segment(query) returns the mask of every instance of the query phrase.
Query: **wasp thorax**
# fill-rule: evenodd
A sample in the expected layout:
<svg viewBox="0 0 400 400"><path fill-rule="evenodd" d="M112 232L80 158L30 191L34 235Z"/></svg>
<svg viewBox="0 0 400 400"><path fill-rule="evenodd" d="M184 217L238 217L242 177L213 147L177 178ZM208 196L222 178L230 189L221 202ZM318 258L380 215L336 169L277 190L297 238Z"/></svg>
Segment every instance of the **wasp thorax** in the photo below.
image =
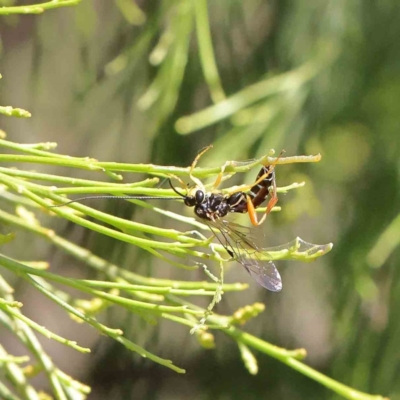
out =
<svg viewBox="0 0 400 400"><path fill-rule="evenodd" d="M203 219L210 220L210 216L208 214L208 210L204 207L201 205L199 205L195 207L195 213L199 218Z"/></svg>
<svg viewBox="0 0 400 400"><path fill-rule="evenodd" d="M243 194L242 192L238 192L233 194L227 199L230 206L235 205L243 199Z"/></svg>

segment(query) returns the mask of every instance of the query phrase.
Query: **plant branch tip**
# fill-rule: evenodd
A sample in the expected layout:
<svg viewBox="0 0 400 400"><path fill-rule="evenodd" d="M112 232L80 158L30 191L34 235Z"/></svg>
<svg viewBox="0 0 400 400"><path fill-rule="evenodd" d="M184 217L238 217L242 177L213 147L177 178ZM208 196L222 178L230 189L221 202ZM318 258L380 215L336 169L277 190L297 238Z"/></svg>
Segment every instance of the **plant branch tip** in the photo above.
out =
<svg viewBox="0 0 400 400"><path fill-rule="evenodd" d="M298 348L300 349L291 350L287 352L287 355L293 358L298 360L302 360L306 358L307 357L307 353L306 349L302 348Z"/></svg>
<svg viewBox="0 0 400 400"><path fill-rule="evenodd" d="M29 118L31 117L31 113L23 109L19 108L14 108L10 106L0 106L0 113L7 116L11 116L21 118ZM0 10L1 12L1 7Z"/></svg>
<svg viewBox="0 0 400 400"><path fill-rule="evenodd" d="M306 156L306 155L299 156L279 157L267 157L268 163L278 165L282 165L294 163L315 163L321 161L322 157L320 153L317 153L319 154Z"/></svg>

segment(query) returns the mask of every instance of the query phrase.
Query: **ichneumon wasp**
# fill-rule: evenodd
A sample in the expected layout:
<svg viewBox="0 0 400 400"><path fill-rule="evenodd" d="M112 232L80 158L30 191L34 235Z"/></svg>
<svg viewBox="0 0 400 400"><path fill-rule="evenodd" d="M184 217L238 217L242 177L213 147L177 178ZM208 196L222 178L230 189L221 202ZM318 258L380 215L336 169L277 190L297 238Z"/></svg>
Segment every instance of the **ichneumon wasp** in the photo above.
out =
<svg viewBox="0 0 400 400"><path fill-rule="evenodd" d="M180 179L176 177L188 193L183 193L173 186L171 179L168 179L171 188L180 197L138 196L88 196L70 201L53 207L65 205L78 201L95 198L131 199L148 200L152 199L173 200L182 199L185 205L189 207L194 207L194 213L207 224L209 228L230 256L240 263L256 281L260 285L269 290L276 292L282 290L282 282L281 277L273 262L263 259L265 254L270 249L257 247L253 238L251 229L245 227L223 218L232 213L248 213L252 225L256 226L261 225L278 201L274 167L281 156L277 157L273 163L267 163L261 167L254 183L247 185L240 185L226 193L217 190L223 178L225 167L228 163L223 166L214 183L211 190L207 191L203 183L193 175L193 171L202 155L213 146L210 145L201 151L194 160L189 169L189 176L195 185L189 190ZM265 213L259 222L255 210L269 198Z"/></svg>
<svg viewBox="0 0 400 400"><path fill-rule="evenodd" d="M201 181L194 177L192 173L199 159L212 146L208 146L198 154L191 166L189 175L196 184L186 195L177 190L169 180L170 185L174 192L183 198L184 204L190 207L194 207L194 213L208 224L210 229L231 257L236 259L260 285L271 291L277 292L282 289L281 277L273 262L262 260L260 257L265 250L258 247L251 238L249 229L224 219L229 213L249 213L251 223L255 226L261 225L278 201L275 178L274 164L263 165L252 185L242 185L227 194L215 191L222 180L223 168L217 178L210 193L206 191ZM266 199L270 196L264 216L258 221L255 209L261 205Z"/></svg>

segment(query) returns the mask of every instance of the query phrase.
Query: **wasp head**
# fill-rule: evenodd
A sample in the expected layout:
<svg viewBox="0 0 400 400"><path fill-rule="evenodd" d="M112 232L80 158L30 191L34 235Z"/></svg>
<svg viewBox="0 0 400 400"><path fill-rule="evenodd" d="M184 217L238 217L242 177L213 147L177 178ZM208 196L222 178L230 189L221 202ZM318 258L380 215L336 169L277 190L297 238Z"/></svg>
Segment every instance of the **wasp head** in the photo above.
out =
<svg viewBox="0 0 400 400"><path fill-rule="evenodd" d="M202 204L205 200L205 193L203 190L199 189L195 189L194 191L190 191L189 194L184 197L184 201L185 205L190 206L188 207L198 206Z"/></svg>

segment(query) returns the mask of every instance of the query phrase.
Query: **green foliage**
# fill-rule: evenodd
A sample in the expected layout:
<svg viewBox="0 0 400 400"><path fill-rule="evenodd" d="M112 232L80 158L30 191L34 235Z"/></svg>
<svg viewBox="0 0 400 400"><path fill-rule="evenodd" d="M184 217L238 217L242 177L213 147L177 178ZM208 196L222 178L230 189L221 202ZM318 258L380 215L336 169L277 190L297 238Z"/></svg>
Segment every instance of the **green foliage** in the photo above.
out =
<svg viewBox="0 0 400 400"><path fill-rule="evenodd" d="M107 272L110 268L107 261L96 256L58 236L50 229L41 224L35 212L26 209L20 196L26 197L30 209L41 207L42 212L48 212L51 208L51 213L108 236L138 246L175 266L193 269L197 262L191 267L184 265L193 257L216 261L222 266L229 258L224 259L218 254L225 251L221 245L212 244L212 253L195 250L199 247L210 248L210 240L200 233L193 237L194 230L184 232L141 224L116 217L74 202L66 206L52 208L57 202L64 203L66 199L59 194L72 193L78 194L93 193L139 194L170 197L175 193L171 190L150 188L157 182L156 178L130 184L113 184L80 180L68 176L57 176L13 169L1 168L0 183L13 194L4 197L16 205L16 214L0 211L0 220L27 230L34 234L45 237L69 254L104 273L107 281L73 279L50 273L0 254L0 266L23 279L78 320L82 320L100 333L104 334L144 357L181 373L186 372L172 363L153 354L125 337L123 331L100 323L96 316L112 305L122 307L144 318L163 318L191 327L193 333L197 332L202 346L209 347L208 341L214 342L207 329L216 329L226 334L237 342L246 366L252 374L257 370L257 363L250 349L254 348L287 364L348 398L354 398L355 391L320 374L296 360L305 356L305 350L288 351L272 345L234 327L233 323L237 323L237 313L232 317L213 314L212 309L220 300L223 292L245 289L246 285L224 285L222 276L217 278L209 274L217 283L168 281L154 278L141 277L123 270L122 266L112 266L112 273ZM83 159L54 154L42 149L54 148L53 144L43 143L27 146L0 140L0 146L18 151L24 154L0 155L0 161L26 162L50 165L60 165L105 173L119 179L115 172L145 172L156 175L168 174L172 176L189 173L189 169L151 165L129 165L114 163L103 163L87 158ZM13 300L11 291L2 292L5 299L0 305L6 320L15 321L32 335L34 330L49 338L82 352L91 351L75 342L62 337L41 326L21 313L22 304ZM267 260L291 259L309 262L331 250L331 245L322 246L310 245L298 239L294 242L266 252ZM62 372L52 366L57 372L50 375L43 361L46 355L38 345L35 352L41 353L37 360L53 380L53 389L58 398L63 398L65 390L73 389L74 381L62 382L57 374ZM199 308L181 297L195 295L214 297L207 309ZM229 162L223 169L231 177L238 170L245 170L257 164L260 160L243 163ZM81 301L80 296L71 296L53 284L74 289L90 296L90 300ZM195 227L207 230L207 226L199 223L193 219L167 212L169 217L184 220ZM241 323L259 314L259 305L247 306L246 319L240 318ZM194 170L192 175L204 177L220 172L216 169ZM31 182L37 179L51 183L62 182L72 186L61 188ZM143 238L133 232L154 235L174 241L168 242ZM178 256L185 260L183 264L171 261L160 252ZM369 396L358 393L359 398L379 400L380 396ZM283 164L293 161L289 158L282 158L277 162ZM94 222L86 217L105 223L113 228ZM5 364L15 364L11 355ZM293 160L305 161L307 158L294 157ZM141 298L146 301L133 300L130 296ZM81 386L83 394L87 392L86 386ZM166 212L153 206L153 211ZM195 316L201 317L200 323L196 321ZM282 188L286 193L290 188ZM78 212L71 212L70 207ZM4 280L3 285L9 287Z"/></svg>
<svg viewBox="0 0 400 400"><path fill-rule="evenodd" d="M3 104L17 104L31 111L34 118L23 120L5 118L2 124L13 140L1 140L0 181L2 185L1 232L1 322L30 354L29 366L10 345L0 346L0 397L36 399L41 396L29 380L43 371L54 398L64 399L87 395L90 389L62 371L52 354L37 339L42 335L85 354L91 348L52 329L25 311L30 304L38 308L36 298L23 299L24 287L43 295L77 322L82 322L127 349L154 362L141 364L136 357L124 364L113 347L98 364L119 378L110 384L110 393L131 393L138 398L167 397L172 391L153 378L151 366L157 363L181 373L183 366L196 374L178 382L188 382L194 397L265 398L331 398L331 391L320 391L313 380L348 399L383 399L351 389L398 396L399 300L399 199L398 68L399 3L393 0L378 3L297 1L291 3L253 0L247 2L165 1L138 5L128 0L109 2L50 1L21 7L13 0L0 2L0 14L9 14L2 29ZM268 241L285 242L296 235L316 237L315 243L335 242L335 250L308 271L305 267L287 268L284 291L276 298L244 290L248 285L224 283L224 271L229 265L222 245L210 244L208 228L179 206L136 201L133 209L124 204L102 211L77 203L51 208L77 196L103 194L175 195L171 190L157 187L160 178L188 175L188 168L168 165L189 165L198 150L212 142L215 149L204 156L194 174L206 183L220 171L225 160L253 158L254 162L224 164L226 177L249 183L268 148L285 148L287 154L323 154L323 161L316 169L297 164L277 167L281 212L267 218ZM298 239L265 254L266 259L291 259L309 261L331 250L331 245L313 247ZM206 365L189 347L184 353L176 330L163 323L153 329L149 326L167 319L206 349L215 349L217 360L208 353ZM24 109L1 105L0 113L8 117L31 117ZM57 260L47 256L49 249L35 243L46 243L71 257ZM79 264L88 276L70 277L69 268L60 274L58 268ZM40 13L53 8L60 8L36 18L33 29L24 14ZM134 378L138 369L150 388L144 393ZM270 364L254 354L254 349L275 359ZM79 225L94 234L85 242ZM55 144L48 139L58 142L66 155L54 153ZM68 220L75 236L58 223ZM130 184L116 183L129 174ZM112 183L99 180L99 175L112 179ZM251 375L251 381L243 373L243 365ZM93 157L123 162L101 162ZM221 336L231 339L224 347ZM276 360L291 367L282 369ZM237 327L247 322L246 331ZM301 374L313 379L301 380Z"/></svg>

